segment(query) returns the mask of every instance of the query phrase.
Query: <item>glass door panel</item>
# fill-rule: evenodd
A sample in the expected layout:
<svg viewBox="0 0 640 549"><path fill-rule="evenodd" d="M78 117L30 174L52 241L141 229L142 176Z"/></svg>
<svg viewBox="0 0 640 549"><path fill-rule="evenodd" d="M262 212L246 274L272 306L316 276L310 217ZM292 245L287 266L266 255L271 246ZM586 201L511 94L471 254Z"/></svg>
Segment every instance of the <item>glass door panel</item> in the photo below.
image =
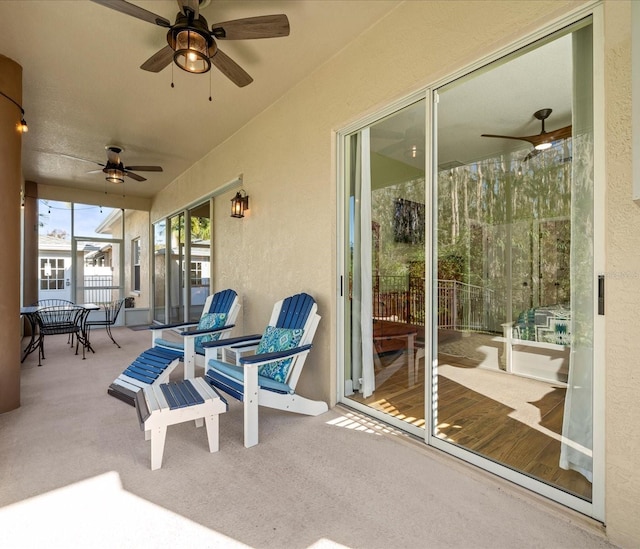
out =
<svg viewBox="0 0 640 549"><path fill-rule="evenodd" d="M205 301L210 292L211 272L211 261L210 244L211 240L210 205L208 201L189 211L191 229L190 234L190 298L189 321L196 321L200 318Z"/></svg>
<svg viewBox="0 0 640 549"><path fill-rule="evenodd" d="M346 302L346 324L345 394L349 400L384 418L403 423L405 428L424 434L425 417L424 352L425 315L425 100L413 104L366 128L347 137L348 222L348 298Z"/></svg>
<svg viewBox="0 0 640 549"><path fill-rule="evenodd" d="M167 257L167 276L169 284L168 302L169 323L184 322L185 292L185 215L181 213L169 219L170 231L170 244Z"/></svg>
<svg viewBox="0 0 640 549"><path fill-rule="evenodd" d="M433 386L434 413L431 427L433 436L590 502L592 496L591 381L593 362L593 171L591 79L591 26L583 27L438 90L436 112L436 183L434 187L434 262L438 262L432 290L437 299ZM546 138L541 129L550 136L547 148L534 148ZM540 123L546 112L546 126Z"/></svg>
<svg viewBox="0 0 640 549"><path fill-rule="evenodd" d="M39 239L38 300L51 299L63 299L69 301L73 301L71 282L72 282L72 203L39 199L38 204L38 235Z"/></svg>
<svg viewBox="0 0 640 549"><path fill-rule="evenodd" d="M154 307L153 320L160 323L167 323L165 310L166 300L165 298L166 292L167 247L166 236L166 221L162 220L153 224L153 246L154 252L153 256L154 282Z"/></svg>
<svg viewBox="0 0 640 549"><path fill-rule="evenodd" d="M91 303L102 306L123 297L123 281L122 277L123 271L121 264L121 241L93 240L74 238L75 290L74 302L79 304L86 303ZM94 320L103 314L99 311L94 311L89 314L89 319Z"/></svg>

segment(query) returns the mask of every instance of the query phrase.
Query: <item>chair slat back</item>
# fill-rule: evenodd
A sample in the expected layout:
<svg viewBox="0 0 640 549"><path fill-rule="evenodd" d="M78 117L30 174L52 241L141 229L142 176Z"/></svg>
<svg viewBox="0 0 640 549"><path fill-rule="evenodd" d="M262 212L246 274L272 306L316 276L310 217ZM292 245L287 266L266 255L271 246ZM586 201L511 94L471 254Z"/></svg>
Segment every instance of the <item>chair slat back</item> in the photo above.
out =
<svg viewBox="0 0 640 549"><path fill-rule="evenodd" d="M125 298L120 298L122 299L117 300L105 305L105 320L111 323L111 324L115 324L117 318L125 300Z"/></svg>
<svg viewBox="0 0 640 549"><path fill-rule="evenodd" d="M56 298L50 298L44 299L38 301L33 305L43 307L55 307L53 306L59 307L74 306L74 303L68 300Z"/></svg>
<svg viewBox="0 0 640 549"><path fill-rule="evenodd" d="M310 313L315 304L315 300L309 295L305 293L301 293L287 298L283 301L275 327L291 329L300 329L304 328Z"/></svg>
<svg viewBox="0 0 640 549"><path fill-rule="evenodd" d="M47 335L71 333L78 332L80 329L79 321L84 311L83 307L72 306L53 306L40 308L35 314L38 325L41 333Z"/></svg>
<svg viewBox="0 0 640 549"><path fill-rule="evenodd" d="M222 291L215 293L212 299L206 312L211 313L229 313L230 310L238 294L233 290L227 289Z"/></svg>

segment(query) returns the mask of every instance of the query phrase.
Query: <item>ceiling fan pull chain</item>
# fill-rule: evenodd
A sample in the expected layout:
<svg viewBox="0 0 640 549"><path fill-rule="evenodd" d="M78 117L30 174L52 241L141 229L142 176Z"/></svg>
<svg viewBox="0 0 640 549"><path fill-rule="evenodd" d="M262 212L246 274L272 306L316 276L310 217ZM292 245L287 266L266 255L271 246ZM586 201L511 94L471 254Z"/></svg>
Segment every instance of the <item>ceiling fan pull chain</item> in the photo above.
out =
<svg viewBox="0 0 640 549"><path fill-rule="evenodd" d="M171 88L174 88L174 80L173 63L171 66Z"/></svg>
<svg viewBox="0 0 640 549"><path fill-rule="evenodd" d="M209 88L209 100L211 103L212 99L211 90L212 89L211 80L211 72L209 72L210 76Z"/></svg>

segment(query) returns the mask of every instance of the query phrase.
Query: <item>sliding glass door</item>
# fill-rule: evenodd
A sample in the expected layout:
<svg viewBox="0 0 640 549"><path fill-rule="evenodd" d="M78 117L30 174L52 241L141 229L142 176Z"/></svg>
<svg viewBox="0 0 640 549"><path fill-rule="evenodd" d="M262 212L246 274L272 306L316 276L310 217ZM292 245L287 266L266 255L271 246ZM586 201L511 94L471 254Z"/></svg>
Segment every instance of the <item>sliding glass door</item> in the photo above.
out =
<svg viewBox="0 0 640 549"><path fill-rule="evenodd" d="M200 318L204 304L211 291L211 202L210 200L154 223L154 321L162 323L172 323L196 321Z"/></svg>
<svg viewBox="0 0 640 549"><path fill-rule="evenodd" d="M342 398L346 404L423 438L428 443L586 513L598 515L591 504L594 499L594 344L596 319L594 242L598 231L594 200L593 67L591 20L585 20L424 95L433 98L432 110L424 99L406 103L342 136L342 162L345 187L343 216L344 264L342 281L344 382Z"/></svg>
<svg viewBox="0 0 640 549"><path fill-rule="evenodd" d="M592 479L593 255L593 159L591 76L591 26L584 26L437 91L437 177L433 188L434 220L434 257L437 273L432 288L438 299L432 429L433 436L589 501L592 496Z"/></svg>
<svg viewBox="0 0 640 549"><path fill-rule="evenodd" d="M425 290L425 100L420 100L379 121L347 137L345 149L349 190L347 223L348 239L348 275L345 287L347 294L345 324L347 328L346 341L348 357L345 373L345 395L366 409L423 436L425 420L424 379Z"/></svg>
<svg viewBox="0 0 640 549"><path fill-rule="evenodd" d="M185 213L181 213L169 218L169 231L170 244L168 251L167 261L168 301L167 305L169 323L175 323L185 321L185 235Z"/></svg>
<svg viewBox="0 0 640 549"><path fill-rule="evenodd" d="M209 201L189 210L190 227L189 266L189 321L196 321L200 318L204 304L210 293L211 274L210 247L210 204Z"/></svg>
<svg viewBox="0 0 640 549"><path fill-rule="evenodd" d="M153 311L153 318L154 322L163 323L168 323L166 312L166 299L167 287L166 283L168 258L169 258L167 242L167 221L163 219L153 224L153 286L154 290Z"/></svg>

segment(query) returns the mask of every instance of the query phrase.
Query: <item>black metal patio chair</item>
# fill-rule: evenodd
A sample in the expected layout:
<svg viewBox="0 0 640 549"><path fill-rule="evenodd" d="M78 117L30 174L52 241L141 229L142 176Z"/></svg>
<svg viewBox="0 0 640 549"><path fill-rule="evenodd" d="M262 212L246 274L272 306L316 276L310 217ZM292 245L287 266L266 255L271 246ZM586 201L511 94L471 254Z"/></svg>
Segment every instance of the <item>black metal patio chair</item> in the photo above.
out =
<svg viewBox="0 0 640 549"><path fill-rule="evenodd" d="M98 320L89 320L85 322L85 335L88 348L93 352L95 352L90 344L90 332L92 328L100 327L104 327L109 337L118 348L121 348L112 335L111 328L117 320L120 311L126 298L122 298L103 305L104 315L104 319Z"/></svg>
<svg viewBox="0 0 640 549"><path fill-rule="evenodd" d="M45 336L49 336L63 334L69 334L72 348L75 337L75 353L77 356L79 344L83 343L83 360L85 357L85 347L82 328L82 321L86 311L84 308L72 304L69 305L42 307L37 310L34 315L39 331L37 344L39 351L39 360L38 366L42 365L41 361L46 358L44 351L44 344Z"/></svg>

